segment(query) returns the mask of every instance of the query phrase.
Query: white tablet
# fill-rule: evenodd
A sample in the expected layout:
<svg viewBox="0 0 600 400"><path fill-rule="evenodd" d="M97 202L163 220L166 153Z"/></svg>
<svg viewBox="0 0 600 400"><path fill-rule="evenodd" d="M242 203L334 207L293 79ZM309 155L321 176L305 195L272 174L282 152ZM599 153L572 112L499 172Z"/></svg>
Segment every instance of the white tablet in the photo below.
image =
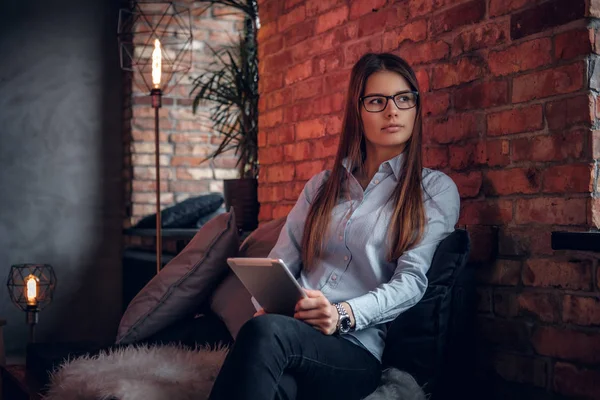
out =
<svg viewBox="0 0 600 400"><path fill-rule="evenodd" d="M227 261L231 268L253 297L257 300L267 313L273 313L293 316L295 306L298 300L308 297L281 259L259 258L228 258Z"/></svg>

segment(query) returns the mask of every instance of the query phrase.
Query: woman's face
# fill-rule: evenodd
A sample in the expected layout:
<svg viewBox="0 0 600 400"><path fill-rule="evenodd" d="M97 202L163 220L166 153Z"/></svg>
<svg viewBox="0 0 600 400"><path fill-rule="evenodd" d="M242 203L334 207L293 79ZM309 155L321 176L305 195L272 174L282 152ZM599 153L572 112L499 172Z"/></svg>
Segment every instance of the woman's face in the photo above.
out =
<svg viewBox="0 0 600 400"><path fill-rule="evenodd" d="M392 99L388 99L387 105L382 112L370 112L366 110L362 103L359 105L362 119L368 157L369 153L393 157L403 151L412 134L417 112L416 106L408 109L399 109ZM370 75L366 82L363 97L377 95L391 96L404 92L412 90L405 78L395 72L387 71L380 71ZM366 98L366 102L372 101L376 102L382 100L375 98ZM402 97L403 102L408 98Z"/></svg>

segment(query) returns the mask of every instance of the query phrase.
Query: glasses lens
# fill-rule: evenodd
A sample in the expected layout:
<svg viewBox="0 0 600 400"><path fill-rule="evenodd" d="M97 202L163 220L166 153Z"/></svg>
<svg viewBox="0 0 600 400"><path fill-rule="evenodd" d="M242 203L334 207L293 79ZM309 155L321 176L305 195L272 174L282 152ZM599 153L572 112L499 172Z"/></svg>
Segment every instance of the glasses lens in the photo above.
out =
<svg viewBox="0 0 600 400"><path fill-rule="evenodd" d="M399 109L408 109L412 108L416 106L417 95L416 94L412 92L407 92L409 93L403 93L399 94L394 97L394 101L396 105Z"/></svg>
<svg viewBox="0 0 600 400"><path fill-rule="evenodd" d="M370 112L379 112L384 110L387 104L387 101L386 97L380 96L371 96L363 98L363 102L366 110Z"/></svg>

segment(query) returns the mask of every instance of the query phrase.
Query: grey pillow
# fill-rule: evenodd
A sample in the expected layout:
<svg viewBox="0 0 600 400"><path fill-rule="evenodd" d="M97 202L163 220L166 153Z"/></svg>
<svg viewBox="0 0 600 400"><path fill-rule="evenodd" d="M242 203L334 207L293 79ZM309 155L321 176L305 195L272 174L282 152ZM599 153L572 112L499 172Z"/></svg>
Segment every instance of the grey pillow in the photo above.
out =
<svg viewBox="0 0 600 400"><path fill-rule="evenodd" d="M208 296L229 270L226 261L227 257L234 257L238 254L239 240L234 213L232 211L220 215L210 221L199 230L187 246L174 258L136 295L127 308L120 322L116 342L118 344L128 344L144 339L164 328L187 314L193 313Z"/></svg>
<svg viewBox="0 0 600 400"><path fill-rule="evenodd" d="M226 278L222 281L213 293L210 303L212 311L224 322L234 340L241 326L253 316L255 309L251 302L251 296L241 282L233 272L230 272ZM286 218L282 217L262 225L249 235L242 244L239 251L239 257L267 257L273 247L276 243Z"/></svg>

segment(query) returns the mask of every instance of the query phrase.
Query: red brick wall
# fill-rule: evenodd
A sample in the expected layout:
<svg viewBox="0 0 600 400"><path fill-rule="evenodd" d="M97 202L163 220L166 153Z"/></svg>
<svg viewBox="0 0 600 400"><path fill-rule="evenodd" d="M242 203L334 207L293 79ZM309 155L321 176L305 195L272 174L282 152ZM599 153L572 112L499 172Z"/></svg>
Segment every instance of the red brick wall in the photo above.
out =
<svg viewBox="0 0 600 400"><path fill-rule="evenodd" d="M212 59L207 43L214 48L230 43L231 38L236 38L243 25L241 15L229 9L214 7L207 10L205 5L195 2L187 1L192 13L193 43L193 61L192 68L171 91L165 94L160 111L160 139L161 209L190 197L209 192L222 192L222 179L238 177L235 167L236 159L232 156L222 156L214 161L214 175L209 163L201 161L217 147L219 139L212 131L210 121L202 117L208 115L209 107L201 107L196 115L192 113L192 99L189 94L192 87L189 77L197 77ZM124 142L125 156L126 210L125 227L129 227L143 217L156 212L156 201L154 111L149 94L131 83L132 76L126 76L125 83Z"/></svg>
<svg viewBox="0 0 600 400"><path fill-rule="evenodd" d="M390 51L407 59L417 71L424 99L424 157L426 166L445 171L455 180L463 197L459 225L470 230L473 243L472 263L478 263L479 295L480 372L547 395L552 392L598 398L600 375L600 282L597 255L581 252L553 251L550 246L551 230L585 230L600 223L597 182L600 138L596 128L600 112L598 60L600 32L591 27L597 20L583 18L600 16L600 2L580 0L521 1L509 0L384 0L362 1L324 0L259 0L262 27L259 33L261 110L259 142L261 170L259 180L260 221L265 221L288 214L307 179L332 163L337 143L350 68L365 51Z"/></svg>

